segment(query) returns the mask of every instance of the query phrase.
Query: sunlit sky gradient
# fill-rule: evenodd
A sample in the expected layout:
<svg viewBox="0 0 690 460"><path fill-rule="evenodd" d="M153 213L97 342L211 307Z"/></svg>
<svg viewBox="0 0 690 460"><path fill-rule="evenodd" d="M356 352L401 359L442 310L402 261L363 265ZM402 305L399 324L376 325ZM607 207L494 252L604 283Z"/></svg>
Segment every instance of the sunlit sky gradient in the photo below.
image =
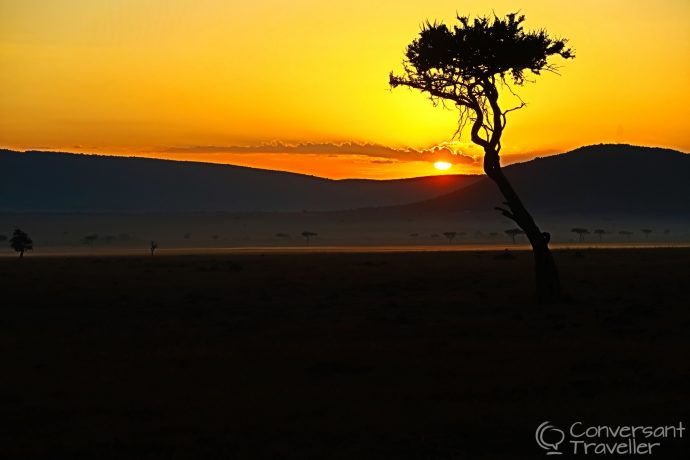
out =
<svg viewBox="0 0 690 460"><path fill-rule="evenodd" d="M434 106L421 94L404 89L388 90L388 72L399 69L406 45L417 35L423 19L454 21L455 14L504 14L518 7L527 15L526 28L545 28L553 35L569 38L577 59L561 63L561 76L546 74L520 90L528 106L510 117L503 144L504 162L562 151L591 143L616 142L669 147L690 152L690 2L686 0L569 1L537 0L512 1L302 0L227 1L223 0L0 0L0 146L15 149L42 149L136 155L240 164L333 177L395 178L442 173L432 166L437 160L453 161L452 173L479 172L478 152L462 139L455 146L466 156L453 159L446 153L427 150L452 139L458 114Z"/></svg>

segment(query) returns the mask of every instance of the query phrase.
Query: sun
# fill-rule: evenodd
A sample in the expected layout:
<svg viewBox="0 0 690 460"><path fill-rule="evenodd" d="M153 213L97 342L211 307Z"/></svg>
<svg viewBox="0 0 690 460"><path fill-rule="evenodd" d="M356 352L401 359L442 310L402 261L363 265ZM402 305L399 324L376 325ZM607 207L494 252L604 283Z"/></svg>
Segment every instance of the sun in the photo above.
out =
<svg viewBox="0 0 690 460"><path fill-rule="evenodd" d="M434 163L434 167L438 170L443 171L445 171L451 168L452 166L452 164L448 162L442 161L438 161Z"/></svg>

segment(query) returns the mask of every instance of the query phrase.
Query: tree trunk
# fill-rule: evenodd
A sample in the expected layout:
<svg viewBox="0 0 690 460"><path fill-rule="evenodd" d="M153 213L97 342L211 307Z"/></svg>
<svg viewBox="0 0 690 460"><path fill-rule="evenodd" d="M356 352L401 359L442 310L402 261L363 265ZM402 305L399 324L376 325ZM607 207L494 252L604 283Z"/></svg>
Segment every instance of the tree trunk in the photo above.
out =
<svg viewBox="0 0 690 460"><path fill-rule="evenodd" d="M19 257L20 259L23 258L24 252L22 249L19 253Z"/></svg>
<svg viewBox="0 0 690 460"><path fill-rule="evenodd" d="M558 301L561 297L560 280L553 256L548 246L550 239L550 234L540 230L529 213L524 206L502 170L500 164L500 159L497 151L487 147L485 149L484 168L486 173L498 186L505 199L510 211L502 209L503 214L515 221L518 226L524 231L533 249L537 294L538 301L546 303Z"/></svg>

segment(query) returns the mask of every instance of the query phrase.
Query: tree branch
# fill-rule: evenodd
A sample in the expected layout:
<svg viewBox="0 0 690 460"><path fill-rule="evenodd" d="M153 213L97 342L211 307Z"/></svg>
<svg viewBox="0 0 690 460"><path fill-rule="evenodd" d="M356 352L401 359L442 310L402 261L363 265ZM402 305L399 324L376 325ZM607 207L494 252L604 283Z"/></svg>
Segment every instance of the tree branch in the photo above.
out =
<svg viewBox="0 0 690 460"><path fill-rule="evenodd" d="M495 207L494 209L500 211L504 216L509 218L515 222L519 224L519 223L516 218L511 211L508 210L504 208L499 207Z"/></svg>
<svg viewBox="0 0 690 460"><path fill-rule="evenodd" d="M389 83L391 87L405 86L429 93L431 95L443 99L451 100L461 106L470 106L470 101L455 92L453 93L443 91L437 88L434 88L431 82L422 82L395 76L392 73L389 78Z"/></svg>

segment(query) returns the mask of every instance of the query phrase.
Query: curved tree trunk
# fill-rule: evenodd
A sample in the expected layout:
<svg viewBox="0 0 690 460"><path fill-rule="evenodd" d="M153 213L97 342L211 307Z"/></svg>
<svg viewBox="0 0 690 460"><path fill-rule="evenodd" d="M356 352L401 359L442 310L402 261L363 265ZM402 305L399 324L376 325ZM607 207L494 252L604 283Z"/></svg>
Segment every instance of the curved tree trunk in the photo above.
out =
<svg viewBox="0 0 690 460"><path fill-rule="evenodd" d="M502 170L500 164L500 159L497 151L485 146L484 168L486 173L497 185L506 200L505 204L509 207L509 210L498 208L506 216L512 219L525 233L533 249L537 292L539 302L553 302L559 300L561 295L559 275L551 252L548 246L550 239L550 234L540 230L529 213L524 206Z"/></svg>

